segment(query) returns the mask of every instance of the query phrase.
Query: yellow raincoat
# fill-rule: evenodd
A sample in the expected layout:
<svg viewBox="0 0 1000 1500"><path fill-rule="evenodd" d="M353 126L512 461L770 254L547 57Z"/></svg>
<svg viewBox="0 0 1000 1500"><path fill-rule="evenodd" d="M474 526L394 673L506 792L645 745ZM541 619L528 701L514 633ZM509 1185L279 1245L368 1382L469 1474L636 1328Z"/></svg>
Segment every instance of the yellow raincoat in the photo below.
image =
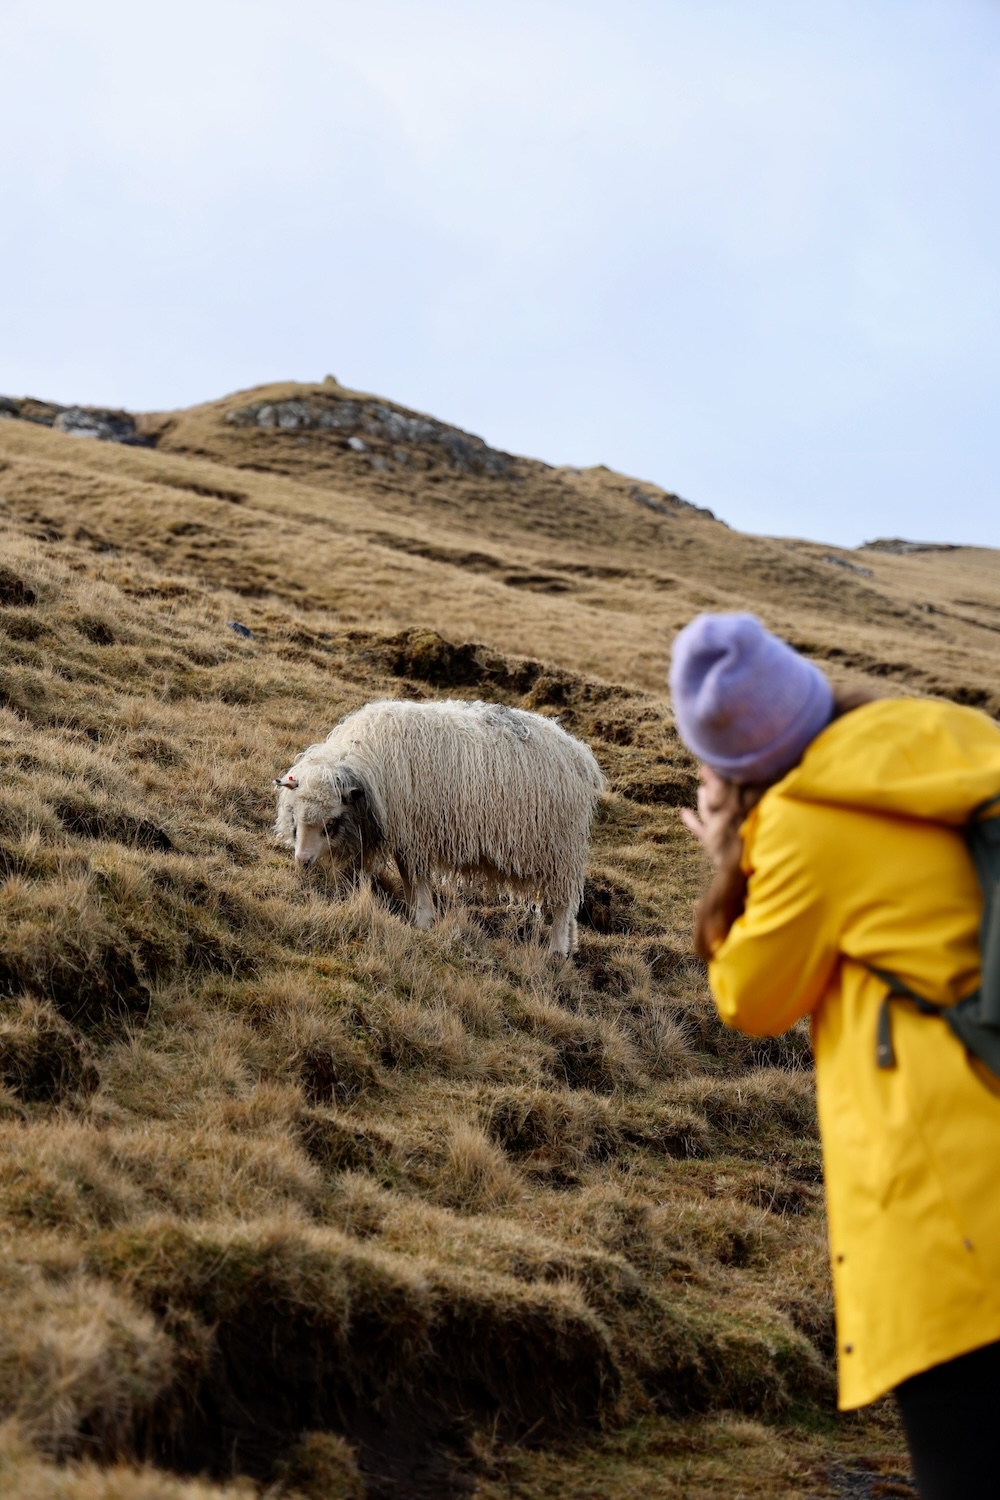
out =
<svg viewBox="0 0 1000 1500"><path fill-rule="evenodd" d="M749 1034L776 1035L811 1012L837 1320L841 1409L859 1407L922 1370L1000 1338L1000 1097L975 1074L964 1049L944 1023L898 1001L891 1006L897 1067L879 1071L875 1059L877 1014L886 989L858 960L895 973L918 993L944 1004L974 991L979 981L980 890L959 830L975 807L1000 793L1000 728L979 711L929 701L901 699L871 703L838 719L811 744L799 765L767 792L742 828L748 885L746 909L709 963L710 985L723 1021Z"/></svg>

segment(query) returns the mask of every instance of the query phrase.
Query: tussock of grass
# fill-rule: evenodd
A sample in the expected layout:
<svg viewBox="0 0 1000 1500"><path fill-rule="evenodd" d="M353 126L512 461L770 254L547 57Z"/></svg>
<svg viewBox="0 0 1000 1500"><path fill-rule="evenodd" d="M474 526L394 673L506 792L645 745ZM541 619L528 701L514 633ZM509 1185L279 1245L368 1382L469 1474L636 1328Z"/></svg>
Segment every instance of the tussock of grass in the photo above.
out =
<svg viewBox="0 0 1000 1500"><path fill-rule="evenodd" d="M783 1141L790 1132L794 1136L814 1136L816 1128L815 1095L810 1076L803 1071L766 1067L751 1070L741 1077L721 1080L698 1078L674 1086L672 1092L678 1101L695 1105L703 1111L709 1125L738 1149L741 1139L751 1143L751 1150L758 1154L769 1139Z"/></svg>
<svg viewBox="0 0 1000 1500"><path fill-rule="evenodd" d="M433 1192L436 1199L448 1207L465 1212L493 1212L516 1203L521 1197L521 1178L500 1149L492 1142L483 1130L472 1123L457 1121L448 1132L442 1144L440 1164L433 1173Z"/></svg>
<svg viewBox="0 0 1000 1500"><path fill-rule="evenodd" d="M91 1092L97 1085L100 1075L91 1060L90 1049L78 1030L62 1019L51 1004L38 1002L22 994L0 1016L0 1077L8 1089L27 1102L56 1102L71 1094Z"/></svg>
<svg viewBox="0 0 1000 1500"><path fill-rule="evenodd" d="M483 1112L486 1131L522 1167L537 1178L567 1185L578 1180L579 1170L588 1162L606 1160L620 1150L622 1135L614 1113L605 1100L585 1091L537 1087L516 1089L496 1089L484 1097Z"/></svg>
<svg viewBox="0 0 1000 1500"><path fill-rule="evenodd" d="M175 1362L173 1343L153 1317L107 1281L77 1271L66 1275L46 1276L39 1267L9 1262L0 1274L3 1297L4 1338L0 1362L0 1406L40 1451L57 1460L79 1451L84 1434L88 1450L106 1458L130 1449L137 1440L137 1422L174 1376Z"/></svg>
<svg viewBox="0 0 1000 1500"><path fill-rule="evenodd" d="M404 1409L432 1400L505 1425L512 1435L536 1430L556 1434L595 1424L616 1393L619 1377L606 1330L571 1283L525 1286L502 1275L435 1266L341 1234L286 1223L262 1224L252 1229L156 1227L94 1238L86 1258L92 1272L109 1277L166 1321L186 1347L185 1384L163 1398L188 1408L173 1450L173 1461L225 1470L237 1447L241 1467L266 1473L274 1458L272 1403L283 1402L289 1426L339 1427L360 1402Z"/></svg>
<svg viewBox="0 0 1000 1500"><path fill-rule="evenodd" d="M100 1465L94 1462L52 1463L41 1456L29 1437L17 1423L9 1421L0 1425L0 1490L21 1500L251 1500L255 1490L246 1480L217 1485L201 1480L182 1480L151 1468L136 1468L126 1464ZM290 1495L302 1494L313 1500L307 1489L284 1491ZM342 1492L346 1500L353 1500L352 1492L345 1488ZM336 1489L331 1486L327 1493L339 1500ZM289 1477L297 1477L299 1470L293 1470Z"/></svg>
<svg viewBox="0 0 1000 1500"><path fill-rule="evenodd" d="M281 1466L278 1493L283 1496L299 1497L303 1500L364 1500L365 1486L353 1450L343 1439L324 1432L307 1433L297 1445L288 1460Z"/></svg>
<svg viewBox="0 0 1000 1500"><path fill-rule="evenodd" d="M907 1465L893 1449L891 1415L879 1413L866 1422L854 1422L840 1434L840 1463L830 1463L831 1429L824 1425L811 1430L726 1414L680 1420L663 1417L647 1418L625 1430L613 1432L584 1452L554 1448L544 1452L506 1451L484 1442L481 1461L486 1474L477 1492L485 1500L560 1500L569 1494L590 1500L637 1500L648 1495L660 1500L714 1500L736 1494L746 1500L810 1500L845 1492L848 1486L860 1493L916 1497L916 1492L906 1480Z"/></svg>

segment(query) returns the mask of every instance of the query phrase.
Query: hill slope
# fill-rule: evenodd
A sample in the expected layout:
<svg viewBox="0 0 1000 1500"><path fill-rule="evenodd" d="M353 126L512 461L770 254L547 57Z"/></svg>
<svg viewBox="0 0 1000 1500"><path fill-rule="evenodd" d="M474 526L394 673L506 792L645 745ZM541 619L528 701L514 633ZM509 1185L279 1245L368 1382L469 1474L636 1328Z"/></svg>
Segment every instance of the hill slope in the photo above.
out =
<svg viewBox="0 0 1000 1500"><path fill-rule="evenodd" d="M687 944L691 901L705 874L675 812L693 793L693 766L672 734L661 688L671 632L699 607L751 607L844 677L884 680L1000 710L1000 592L993 553L843 551L743 536L659 488L599 469L579 473L513 457L392 403L327 384L267 387L187 412L137 417L0 400L0 752L5 788L1 817L0 1203L7 1251L0 1368L0 1478L28 1494L207 1495L170 1474L208 1473L307 1495L717 1495L739 1478L745 1494L830 1495L841 1474L898 1467L899 1440L888 1414L833 1426L830 1308L807 1036L756 1044L720 1029ZM543 954L531 914L505 903L455 900L429 935L404 925L393 888L338 895L319 878L301 882L269 841L270 777L346 710L379 694L485 696L551 713L592 743L613 788L597 823L578 959L558 965ZM116 1460L152 1460L156 1473L112 1472Z"/></svg>
<svg viewBox="0 0 1000 1500"><path fill-rule="evenodd" d="M994 552L968 548L898 554L868 549L855 553L809 544L743 536L661 489L602 469L577 471L501 454L433 420L336 385L285 385L245 392L189 411L130 419L132 437L156 447L73 441L33 419L0 422L0 498L8 515L42 539L64 538L101 553L114 549L242 594L334 610L343 622L433 628L454 640L476 639L661 693L671 633L698 608L753 608L808 650L845 668L999 707L996 647L1000 624L1000 588Z"/></svg>

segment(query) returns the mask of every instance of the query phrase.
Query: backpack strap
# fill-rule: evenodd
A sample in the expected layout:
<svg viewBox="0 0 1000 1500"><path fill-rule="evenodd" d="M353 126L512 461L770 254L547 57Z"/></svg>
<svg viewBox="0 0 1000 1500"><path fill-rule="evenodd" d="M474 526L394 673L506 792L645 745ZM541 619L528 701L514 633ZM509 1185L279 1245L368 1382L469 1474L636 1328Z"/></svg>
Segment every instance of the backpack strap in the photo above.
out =
<svg viewBox="0 0 1000 1500"><path fill-rule="evenodd" d="M876 1036L876 1064L879 1069L893 1069L896 1065L896 1057L892 1040L890 1002L895 999L908 1000L922 1015L941 1016L945 1008L928 1000L914 991L894 974L859 960L866 969L888 987L879 1009Z"/></svg>
<svg viewBox="0 0 1000 1500"><path fill-rule="evenodd" d="M975 995L960 1003L964 1007L973 1007L972 1014L959 1020L959 1007L937 1004L916 993L895 974L858 960L866 969L886 985L887 991L879 1008L876 1036L876 1064L879 1069L892 1069L897 1064L892 1038L890 1002L902 999L912 1004L921 1015L944 1017L949 1011L952 1029L975 1055L982 1055L982 1027L1000 1032L1000 794L986 800L973 809L966 827L966 839L983 895L983 913L980 927L981 983Z"/></svg>
<svg viewBox="0 0 1000 1500"><path fill-rule="evenodd" d="M982 968L980 1015L984 1023L1000 1029L1000 795L979 805L974 811L967 827L967 840L983 893L984 905L980 933L981 962Z"/></svg>

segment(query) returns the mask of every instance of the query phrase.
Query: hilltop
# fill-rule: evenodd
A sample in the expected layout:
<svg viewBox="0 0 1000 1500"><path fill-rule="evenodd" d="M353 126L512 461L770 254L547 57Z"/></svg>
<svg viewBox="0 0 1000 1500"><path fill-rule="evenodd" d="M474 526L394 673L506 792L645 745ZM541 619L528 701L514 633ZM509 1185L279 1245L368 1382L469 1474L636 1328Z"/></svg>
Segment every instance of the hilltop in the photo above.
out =
<svg viewBox="0 0 1000 1500"><path fill-rule="evenodd" d="M692 900L706 873L676 814L693 797L694 767L673 733L663 685L671 634L699 608L752 608L840 678L941 694L1000 714L1000 585L994 552L884 542L856 551L744 535L660 486L601 469L557 468L501 452L445 423L332 382L262 387L182 412L139 415L0 398L0 903L0 1208L4 1237L0 1482L23 1495L161 1500L267 1489L270 1495L693 1496L726 1493L803 1496L856 1492L904 1464L891 1412L832 1419L832 1327L807 1033L755 1043L720 1028L688 943ZM269 840L272 777L340 715L373 695L490 697L553 714L592 744L612 788L598 819L577 959L549 961L526 910L473 897L452 903L431 934L404 925L392 886L340 895L318 878L300 880Z"/></svg>

